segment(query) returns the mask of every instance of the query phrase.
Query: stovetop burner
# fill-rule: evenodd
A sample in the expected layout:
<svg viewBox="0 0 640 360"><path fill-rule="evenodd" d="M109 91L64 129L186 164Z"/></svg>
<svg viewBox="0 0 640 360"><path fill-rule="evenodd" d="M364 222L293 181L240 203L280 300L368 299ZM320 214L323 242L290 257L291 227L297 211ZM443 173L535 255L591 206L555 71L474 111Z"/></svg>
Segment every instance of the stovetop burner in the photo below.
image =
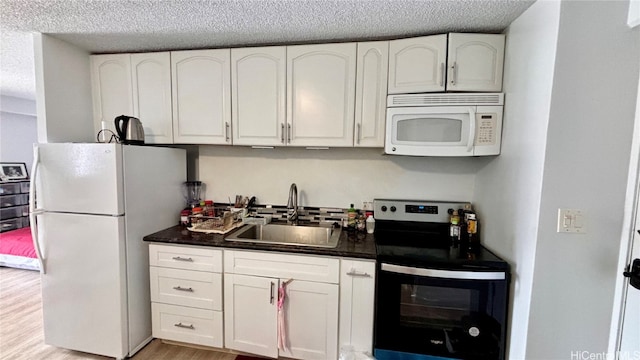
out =
<svg viewBox="0 0 640 360"><path fill-rule="evenodd" d="M374 208L376 216L376 224L375 237L378 262L383 262L402 265L443 269L462 269L479 271L502 270L509 270L509 265L490 251L482 246L475 251L470 252L465 248L452 245L449 236L449 209L462 209L469 203L421 201L405 200L374 200Z"/></svg>

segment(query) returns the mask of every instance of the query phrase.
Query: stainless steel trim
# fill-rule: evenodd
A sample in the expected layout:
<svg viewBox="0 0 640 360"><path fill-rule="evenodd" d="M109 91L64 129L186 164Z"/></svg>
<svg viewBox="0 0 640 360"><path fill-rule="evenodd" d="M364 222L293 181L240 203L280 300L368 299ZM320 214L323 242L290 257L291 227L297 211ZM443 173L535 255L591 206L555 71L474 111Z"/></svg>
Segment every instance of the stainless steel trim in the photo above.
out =
<svg viewBox="0 0 640 360"><path fill-rule="evenodd" d="M189 292L193 292L195 291L191 288L184 288L180 286L173 287L174 290Z"/></svg>
<svg viewBox="0 0 640 360"><path fill-rule="evenodd" d="M409 267L390 264L382 263L381 268L382 271L427 277L454 279L477 280L503 280L507 278L505 272L484 272L466 271L442 270L419 268Z"/></svg>
<svg viewBox="0 0 640 360"><path fill-rule="evenodd" d="M275 284L272 280L270 287L270 304L273 304L274 302L274 288Z"/></svg>
<svg viewBox="0 0 640 360"><path fill-rule="evenodd" d="M185 325L181 323L177 323L179 324L174 324L175 327L185 328L188 329L195 330L195 328L192 324L188 325Z"/></svg>
<svg viewBox="0 0 640 360"><path fill-rule="evenodd" d="M178 256L174 257L173 256L173 260L180 261L191 262L195 261L191 258L185 258Z"/></svg>
<svg viewBox="0 0 640 360"><path fill-rule="evenodd" d="M273 149L276 147L272 146L251 146L252 149Z"/></svg>
<svg viewBox="0 0 640 360"><path fill-rule="evenodd" d="M346 275L350 276L359 277L371 277L371 275L365 272L364 273L360 273L353 269L346 274Z"/></svg>

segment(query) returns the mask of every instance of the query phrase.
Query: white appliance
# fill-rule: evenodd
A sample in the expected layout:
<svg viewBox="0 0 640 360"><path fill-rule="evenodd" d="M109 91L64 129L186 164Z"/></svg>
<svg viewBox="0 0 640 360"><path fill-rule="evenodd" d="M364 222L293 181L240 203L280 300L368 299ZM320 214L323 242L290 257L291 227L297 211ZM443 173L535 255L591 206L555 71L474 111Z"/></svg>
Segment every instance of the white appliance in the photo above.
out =
<svg viewBox="0 0 640 360"><path fill-rule="evenodd" d="M496 155L500 154L504 95L503 93L444 93L440 94L405 94L388 96L387 107L385 153L396 155L427 156L473 156Z"/></svg>
<svg viewBox="0 0 640 360"><path fill-rule="evenodd" d="M151 311L150 306L148 245L143 242L142 237L178 223L183 202L181 187L186 178L186 151L179 149L113 144L89 144L54 143L34 145L30 211L32 233L37 254L40 261L45 343L58 347L122 359L135 353L151 340Z"/></svg>

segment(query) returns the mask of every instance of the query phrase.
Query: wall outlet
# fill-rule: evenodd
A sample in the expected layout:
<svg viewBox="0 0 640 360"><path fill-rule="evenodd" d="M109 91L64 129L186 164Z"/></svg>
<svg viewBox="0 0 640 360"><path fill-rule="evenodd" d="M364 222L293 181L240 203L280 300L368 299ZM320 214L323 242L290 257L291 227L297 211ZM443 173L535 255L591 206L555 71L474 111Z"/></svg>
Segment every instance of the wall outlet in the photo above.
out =
<svg viewBox="0 0 640 360"><path fill-rule="evenodd" d="M585 217L583 211L578 209L558 209L558 215L557 232L562 233L586 233L585 224Z"/></svg>

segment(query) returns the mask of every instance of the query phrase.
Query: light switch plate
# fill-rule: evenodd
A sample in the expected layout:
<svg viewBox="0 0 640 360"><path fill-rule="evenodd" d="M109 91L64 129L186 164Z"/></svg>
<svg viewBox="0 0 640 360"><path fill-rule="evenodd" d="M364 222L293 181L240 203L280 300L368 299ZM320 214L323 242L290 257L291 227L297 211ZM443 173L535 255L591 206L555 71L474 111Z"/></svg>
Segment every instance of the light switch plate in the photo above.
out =
<svg viewBox="0 0 640 360"><path fill-rule="evenodd" d="M557 232L564 233L586 233L585 224L585 217L583 211L578 209L558 209L558 215Z"/></svg>

